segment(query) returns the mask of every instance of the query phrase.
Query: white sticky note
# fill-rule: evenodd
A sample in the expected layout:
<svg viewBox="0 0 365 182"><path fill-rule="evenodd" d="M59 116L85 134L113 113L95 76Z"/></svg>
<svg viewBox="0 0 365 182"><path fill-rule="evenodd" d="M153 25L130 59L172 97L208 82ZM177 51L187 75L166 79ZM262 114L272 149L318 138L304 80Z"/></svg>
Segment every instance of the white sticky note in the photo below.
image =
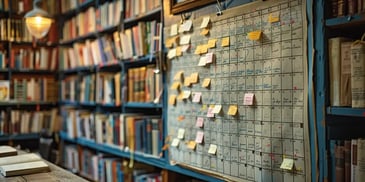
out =
<svg viewBox="0 0 365 182"><path fill-rule="evenodd" d="M211 63L213 62L213 58L214 54L212 53L207 53L205 56L205 60L206 64Z"/></svg>
<svg viewBox="0 0 365 182"><path fill-rule="evenodd" d="M174 36L178 34L178 24L173 24L172 26L171 24L170 35L170 36Z"/></svg>
<svg viewBox="0 0 365 182"><path fill-rule="evenodd" d="M199 62L198 66L205 66L206 64L206 57L205 56L201 56L199 60Z"/></svg>
<svg viewBox="0 0 365 182"><path fill-rule="evenodd" d="M181 33L185 32L189 32L191 29L193 22L191 20L187 20L182 24L180 25L179 32Z"/></svg>
<svg viewBox="0 0 365 182"><path fill-rule="evenodd" d="M189 90L185 90L183 91L184 95L183 93L183 99L188 99L190 97L191 93L191 91Z"/></svg>
<svg viewBox="0 0 365 182"><path fill-rule="evenodd" d="M216 154L217 149L217 145L213 144L210 144L208 152L210 154L214 154L212 155Z"/></svg>
<svg viewBox="0 0 365 182"><path fill-rule="evenodd" d="M214 117L214 112L213 114L214 107L209 107L207 113L207 115L206 116L210 118Z"/></svg>
<svg viewBox="0 0 365 182"><path fill-rule="evenodd" d="M222 108L222 105L215 105L213 111L211 111L215 114L221 113L220 112Z"/></svg>
<svg viewBox="0 0 365 182"><path fill-rule="evenodd" d="M253 105L254 103L254 93L246 93L244 96L244 105Z"/></svg>
<svg viewBox="0 0 365 182"><path fill-rule="evenodd" d="M178 133L178 137L177 135L178 139L184 139L184 137L185 129L181 128L179 128Z"/></svg>
<svg viewBox="0 0 365 182"><path fill-rule="evenodd" d="M189 35L185 35L181 37L180 40L180 45L185 45L190 43L190 40L191 36Z"/></svg>
<svg viewBox="0 0 365 182"><path fill-rule="evenodd" d="M196 139L195 142L198 143L202 143L204 138L204 132L200 131L198 131L196 135Z"/></svg>
<svg viewBox="0 0 365 182"><path fill-rule="evenodd" d="M206 17L204 17L202 22L200 28L206 28L208 25L210 21L210 17L208 16Z"/></svg>
<svg viewBox="0 0 365 182"><path fill-rule="evenodd" d="M203 127L204 123L204 118L202 117L197 117L196 123L196 127L201 127L199 128Z"/></svg>
<svg viewBox="0 0 365 182"><path fill-rule="evenodd" d="M292 170L294 166L294 161L293 159L285 158L284 158L280 167L281 169Z"/></svg>
<svg viewBox="0 0 365 182"><path fill-rule="evenodd" d="M176 147L178 147L180 140L178 138L174 138L171 144L171 146Z"/></svg>
<svg viewBox="0 0 365 182"><path fill-rule="evenodd" d="M169 50L167 55L168 59L174 59L172 58L176 57L176 49L171 49Z"/></svg>
<svg viewBox="0 0 365 182"><path fill-rule="evenodd" d="M181 48L182 53L183 52L186 52L190 47L190 45L183 45Z"/></svg>
<svg viewBox="0 0 365 182"><path fill-rule="evenodd" d="M197 103L199 103L200 102L202 93L200 92L196 92L192 95L194 95L193 98L192 102Z"/></svg>

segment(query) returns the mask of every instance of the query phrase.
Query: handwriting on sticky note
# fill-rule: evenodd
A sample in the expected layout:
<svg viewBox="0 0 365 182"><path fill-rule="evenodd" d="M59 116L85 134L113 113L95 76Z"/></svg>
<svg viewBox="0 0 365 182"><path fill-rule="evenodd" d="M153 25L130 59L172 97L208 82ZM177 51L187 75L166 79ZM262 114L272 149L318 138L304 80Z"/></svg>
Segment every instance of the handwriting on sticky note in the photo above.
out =
<svg viewBox="0 0 365 182"><path fill-rule="evenodd" d="M174 75L174 79L172 80L179 81L181 80L183 75L183 71L179 71Z"/></svg>
<svg viewBox="0 0 365 182"><path fill-rule="evenodd" d="M179 128L178 133L178 137L177 135L178 139L184 139L185 129L181 128Z"/></svg>
<svg viewBox="0 0 365 182"><path fill-rule="evenodd" d="M202 128L204 124L204 118L202 117L197 117L196 123L196 127L198 127Z"/></svg>
<svg viewBox="0 0 365 182"><path fill-rule="evenodd" d="M195 142L198 143L202 143L204 138L204 132L202 131L198 131L196 135L196 137Z"/></svg>
<svg viewBox="0 0 365 182"><path fill-rule="evenodd" d="M209 34L209 29L202 29L200 33L200 35L204 35L204 36Z"/></svg>
<svg viewBox="0 0 365 182"><path fill-rule="evenodd" d="M274 23L280 21L279 12L275 12L277 13L271 13L268 18L268 22L270 23Z"/></svg>
<svg viewBox="0 0 365 182"><path fill-rule="evenodd" d="M261 37L262 31L260 30L256 31L253 31L248 33L248 39L251 40L256 41L260 39Z"/></svg>
<svg viewBox="0 0 365 182"><path fill-rule="evenodd" d="M207 53L205 56L206 60L206 64L211 63L213 62L214 58L214 54L212 53Z"/></svg>
<svg viewBox="0 0 365 182"><path fill-rule="evenodd" d="M171 146L176 147L178 147L180 140L178 138L174 138L171 144Z"/></svg>
<svg viewBox="0 0 365 182"><path fill-rule="evenodd" d="M215 48L216 46L217 39L210 39L207 44L207 47L210 48Z"/></svg>
<svg viewBox="0 0 365 182"><path fill-rule="evenodd" d="M199 60L198 66L205 66L206 64L206 57L205 56L201 56Z"/></svg>
<svg viewBox="0 0 365 182"><path fill-rule="evenodd" d="M168 59L174 59L172 58L176 57L176 49L171 49L169 50L167 55Z"/></svg>
<svg viewBox="0 0 365 182"><path fill-rule="evenodd" d="M173 24L172 26L171 24L170 35L170 36L174 36L177 35L178 31L178 24Z"/></svg>
<svg viewBox="0 0 365 182"><path fill-rule="evenodd" d="M169 100L169 104L171 105L175 105L176 103L176 95L170 95Z"/></svg>
<svg viewBox="0 0 365 182"><path fill-rule="evenodd" d="M176 90L180 88L180 82L174 82L171 87L172 90Z"/></svg>
<svg viewBox="0 0 365 182"><path fill-rule="evenodd" d="M230 37L225 37L222 39L221 46L224 47L231 45L230 44Z"/></svg>
<svg viewBox="0 0 365 182"><path fill-rule="evenodd" d="M289 158L284 158L280 167L281 169L292 170L294 166L294 160Z"/></svg>
<svg viewBox="0 0 365 182"><path fill-rule="evenodd" d="M185 35L181 37L180 41L180 45L185 45L190 43L191 36L189 35Z"/></svg>
<svg viewBox="0 0 365 182"><path fill-rule="evenodd" d="M192 102L197 103L199 103L200 102L202 93L200 92L196 92L192 95L194 95L193 98Z"/></svg>
<svg viewBox="0 0 365 182"><path fill-rule="evenodd" d="M214 106L210 106L209 108L208 106L207 115L206 116L210 118L213 118L214 116L213 109L214 111Z"/></svg>
<svg viewBox="0 0 365 182"><path fill-rule="evenodd" d="M215 114L219 114L222 108L222 105L215 105L213 111L211 111Z"/></svg>
<svg viewBox="0 0 365 182"><path fill-rule="evenodd" d="M253 105L254 103L254 93L245 93L244 98L244 105Z"/></svg>
<svg viewBox="0 0 365 182"><path fill-rule="evenodd" d="M202 22L200 28L206 28L208 25L210 21L210 17L208 16L206 17L204 17Z"/></svg>
<svg viewBox="0 0 365 182"><path fill-rule="evenodd" d="M215 155L217 150L217 145L213 144L210 144L209 148L208 153L211 154Z"/></svg>
<svg viewBox="0 0 365 182"><path fill-rule="evenodd" d="M198 83L199 77L199 73L194 73L190 75L190 79L191 83Z"/></svg>
<svg viewBox="0 0 365 182"><path fill-rule="evenodd" d="M206 88L210 86L211 79L209 78L205 78L203 82L202 87Z"/></svg>
<svg viewBox="0 0 365 182"><path fill-rule="evenodd" d="M228 112L228 115L234 116L238 113L237 112L238 109L236 105L230 105Z"/></svg>
<svg viewBox="0 0 365 182"><path fill-rule="evenodd" d="M195 150L196 144L196 142L194 141L189 141L187 145L188 148L192 150Z"/></svg>
<svg viewBox="0 0 365 182"><path fill-rule="evenodd" d="M185 90L183 91L184 95L183 93L183 99L188 99L190 97L191 93L191 91L189 90Z"/></svg>

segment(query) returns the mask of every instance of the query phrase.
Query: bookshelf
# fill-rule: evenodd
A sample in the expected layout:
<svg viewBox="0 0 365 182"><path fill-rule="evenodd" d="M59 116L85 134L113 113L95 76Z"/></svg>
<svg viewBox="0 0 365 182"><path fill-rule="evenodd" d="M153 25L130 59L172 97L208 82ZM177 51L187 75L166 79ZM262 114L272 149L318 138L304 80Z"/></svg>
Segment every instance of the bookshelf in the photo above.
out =
<svg viewBox="0 0 365 182"><path fill-rule="evenodd" d="M326 121L321 124L316 124L318 137L319 155L319 159L323 164L320 165L320 179L330 180L328 181L342 180L337 178L346 177L341 175L343 171L348 170L346 166L350 163L350 169L352 164L351 159L344 158L345 166L339 165L336 161L341 158L341 153L338 157L338 152L341 151L345 141L350 141L354 139L362 138L365 136L362 131L365 127L364 118L364 108L353 108L351 104L346 106L342 105L333 105L331 98L331 87L334 83L330 76L331 70L330 64L331 60L331 43L328 41L337 37L345 37L350 39L349 42L359 40L364 32L360 31L364 29L365 18L363 15L364 7L360 4L353 6L353 5L363 1L337 1L323 0L315 3L315 17L318 21L314 21L314 48L317 52L314 57L315 64L316 69L312 72L317 77L315 84L316 89L314 94L316 98L314 105L316 108L316 113L315 121ZM341 56L345 55L344 48L341 47L337 52L341 52ZM339 2L339 6L331 6ZM353 152L350 145L350 153ZM349 9L355 7L359 9ZM342 57L340 61L345 61ZM342 41L339 45L343 46ZM341 71L344 68L340 66ZM337 150L337 156L334 156ZM319 21L322 18L323 22ZM340 71L339 75L343 74ZM349 150L345 148L344 150Z"/></svg>
<svg viewBox="0 0 365 182"><path fill-rule="evenodd" d="M38 40L34 40L27 31L23 17L32 7L32 2L28 0L17 0L15 1L5 0L0 2L0 43L1 65L0 78L3 83L7 82L8 97L6 99L2 98L0 102L0 108L2 115L0 125L0 139L3 144L8 141L8 145L19 144L30 149L37 149L39 137L39 132L43 128L53 132L55 128L49 126L51 117L50 113L56 111L58 106L57 91L57 68L57 32L56 34L57 26L53 24L49 33L46 37ZM56 0L52 0L42 4L53 16L58 13ZM54 122L57 122L54 114L53 116ZM56 5L52 7L49 3Z"/></svg>

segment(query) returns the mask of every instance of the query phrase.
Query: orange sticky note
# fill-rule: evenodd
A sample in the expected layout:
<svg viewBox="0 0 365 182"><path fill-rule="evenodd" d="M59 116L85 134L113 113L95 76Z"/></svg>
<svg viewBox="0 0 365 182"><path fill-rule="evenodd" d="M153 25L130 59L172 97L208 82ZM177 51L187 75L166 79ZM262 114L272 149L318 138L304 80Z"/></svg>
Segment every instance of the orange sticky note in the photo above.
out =
<svg viewBox="0 0 365 182"><path fill-rule="evenodd" d="M234 116L238 113L237 112L238 109L236 105L232 105L229 107L228 114L229 115Z"/></svg>
<svg viewBox="0 0 365 182"><path fill-rule="evenodd" d="M211 79L209 78L205 78L203 82L202 87L206 88L209 87Z"/></svg>
<svg viewBox="0 0 365 182"><path fill-rule="evenodd" d="M222 39L221 46L224 47L231 45L230 44L230 37L226 37Z"/></svg>
<svg viewBox="0 0 365 182"><path fill-rule="evenodd" d="M208 48L215 48L216 47L216 43L217 39L210 39L207 44Z"/></svg>
<svg viewBox="0 0 365 182"><path fill-rule="evenodd" d="M172 48L174 40L173 38L168 38L170 39L167 39L165 43L165 47L170 48Z"/></svg>
<svg viewBox="0 0 365 182"><path fill-rule="evenodd" d="M187 87L191 86L192 82L191 81L191 77L188 77L184 79L184 86L188 86Z"/></svg>
<svg viewBox="0 0 365 182"><path fill-rule="evenodd" d="M176 103L176 95L170 95L169 100L169 104L171 105L175 105Z"/></svg>
<svg viewBox="0 0 365 182"><path fill-rule="evenodd" d="M190 82L193 83L198 83L199 75L198 73L194 73L190 75Z"/></svg>
<svg viewBox="0 0 365 182"><path fill-rule="evenodd" d="M188 148L192 150L195 150L196 144L196 142L194 141L189 141L187 145Z"/></svg>
<svg viewBox="0 0 365 182"><path fill-rule="evenodd" d="M182 48L181 47L177 47L176 50L176 56L179 56L177 57L182 56Z"/></svg>
<svg viewBox="0 0 365 182"><path fill-rule="evenodd" d="M271 23L277 22L280 21L279 12L275 13L271 13L268 18L268 22Z"/></svg>
<svg viewBox="0 0 365 182"><path fill-rule="evenodd" d="M207 28L203 29L202 30L200 33L200 35L204 35L204 36L209 34L209 29L205 29Z"/></svg>
<svg viewBox="0 0 365 182"><path fill-rule="evenodd" d="M261 38L262 31L260 30L256 31L250 32L248 34L248 39L251 40L257 41L258 40Z"/></svg>

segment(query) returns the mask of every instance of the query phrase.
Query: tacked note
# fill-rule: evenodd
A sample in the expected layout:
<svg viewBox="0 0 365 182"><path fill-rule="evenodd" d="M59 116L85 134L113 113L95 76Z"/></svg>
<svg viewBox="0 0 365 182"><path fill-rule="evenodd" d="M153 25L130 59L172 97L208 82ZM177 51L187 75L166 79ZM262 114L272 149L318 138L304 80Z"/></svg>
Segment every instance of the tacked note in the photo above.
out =
<svg viewBox="0 0 365 182"><path fill-rule="evenodd" d="M213 144L210 144L209 148L208 153L211 154L215 155L217 151L217 145Z"/></svg>
<svg viewBox="0 0 365 182"><path fill-rule="evenodd" d="M171 144L171 146L176 147L178 147L180 140L178 138L174 138Z"/></svg>
<svg viewBox="0 0 365 182"><path fill-rule="evenodd" d="M202 143L204 138L204 132L202 131L198 131L196 135L196 137L195 142L198 143Z"/></svg>
<svg viewBox="0 0 365 182"><path fill-rule="evenodd" d="M209 32L210 30L206 28L204 29L202 29L200 33L200 35L204 35L204 36L209 34Z"/></svg>
<svg viewBox="0 0 365 182"><path fill-rule="evenodd" d="M196 123L196 127L202 128L204 124L204 118L202 117L197 117Z"/></svg>
<svg viewBox="0 0 365 182"><path fill-rule="evenodd" d="M173 24L172 26L171 24L170 32L170 36L174 36L178 34L178 24Z"/></svg>
<svg viewBox="0 0 365 182"><path fill-rule="evenodd" d="M178 134L177 138L180 139L184 139L185 131L185 129L181 128L179 128L178 133Z"/></svg>
<svg viewBox="0 0 365 182"><path fill-rule="evenodd" d="M207 53L205 56L206 64L211 63L212 63L214 58L214 54L211 52L212 53Z"/></svg>
<svg viewBox="0 0 365 182"><path fill-rule="evenodd" d="M176 49L171 49L169 50L167 55L168 59L172 59L176 57Z"/></svg>
<svg viewBox="0 0 365 182"><path fill-rule="evenodd" d="M261 38L262 31L260 30L256 31L253 31L248 33L248 39L254 41L260 40Z"/></svg>
<svg viewBox="0 0 365 182"><path fill-rule="evenodd" d="M196 146L196 142L194 141L189 141L187 145L188 148L192 150L195 150Z"/></svg>
<svg viewBox="0 0 365 182"><path fill-rule="evenodd" d="M249 106L254 104L254 93L245 93L244 100L244 105L249 105Z"/></svg>
<svg viewBox="0 0 365 182"><path fill-rule="evenodd" d="M215 48L216 46L217 39L210 39L207 44L207 47L210 48Z"/></svg>
<svg viewBox="0 0 365 182"><path fill-rule="evenodd" d="M211 79L209 78L205 78L202 84L202 87L206 88L210 86Z"/></svg>
<svg viewBox="0 0 365 182"><path fill-rule="evenodd" d="M190 43L191 35L185 35L181 37L180 40L180 45L185 45Z"/></svg>
<svg viewBox="0 0 365 182"><path fill-rule="evenodd" d="M280 13L278 10L277 12L271 13L270 14L268 18L268 22L271 23L279 22L280 20Z"/></svg>
<svg viewBox="0 0 365 182"><path fill-rule="evenodd" d="M238 109L236 105L231 105L230 107L229 105L228 115L234 116L238 113L237 112Z"/></svg>
<svg viewBox="0 0 365 182"><path fill-rule="evenodd" d="M176 105L176 95L170 95L169 100L169 104L172 105Z"/></svg>
<svg viewBox="0 0 365 182"><path fill-rule="evenodd" d="M177 81L178 81L182 80L183 72L184 71L178 71L174 76L174 80Z"/></svg>
<svg viewBox="0 0 365 182"><path fill-rule="evenodd" d="M207 28L210 21L210 17L208 16L206 17L204 17L200 27L202 29L203 28Z"/></svg>
<svg viewBox="0 0 365 182"><path fill-rule="evenodd" d="M180 82L174 82L170 88L173 90L178 90L180 87Z"/></svg>
<svg viewBox="0 0 365 182"><path fill-rule="evenodd" d="M223 38L222 39L221 46L224 47L225 47L230 45L230 37L225 37Z"/></svg>
<svg viewBox="0 0 365 182"><path fill-rule="evenodd" d="M292 170L294 166L294 160L289 158L284 158L282 163L280 167L281 169Z"/></svg>
<svg viewBox="0 0 365 182"><path fill-rule="evenodd" d="M201 56L199 60L198 66L205 66L206 64L206 57L205 56Z"/></svg>
<svg viewBox="0 0 365 182"><path fill-rule="evenodd" d="M200 102L202 93L200 92L196 92L193 94L193 98L192 102L197 103L199 103Z"/></svg>
<svg viewBox="0 0 365 182"><path fill-rule="evenodd" d="M191 91L189 90L185 90L183 91L184 95L183 93L183 99L188 99L190 97L191 93Z"/></svg>
<svg viewBox="0 0 365 182"><path fill-rule="evenodd" d="M194 73L190 75L190 79L191 83L198 83L199 75L199 73Z"/></svg>
<svg viewBox="0 0 365 182"><path fill-rule="evenodd" d="M221 112L222 106L223 105L215 105L213 111L211 111L215 114L219 114Z"/></svg>

